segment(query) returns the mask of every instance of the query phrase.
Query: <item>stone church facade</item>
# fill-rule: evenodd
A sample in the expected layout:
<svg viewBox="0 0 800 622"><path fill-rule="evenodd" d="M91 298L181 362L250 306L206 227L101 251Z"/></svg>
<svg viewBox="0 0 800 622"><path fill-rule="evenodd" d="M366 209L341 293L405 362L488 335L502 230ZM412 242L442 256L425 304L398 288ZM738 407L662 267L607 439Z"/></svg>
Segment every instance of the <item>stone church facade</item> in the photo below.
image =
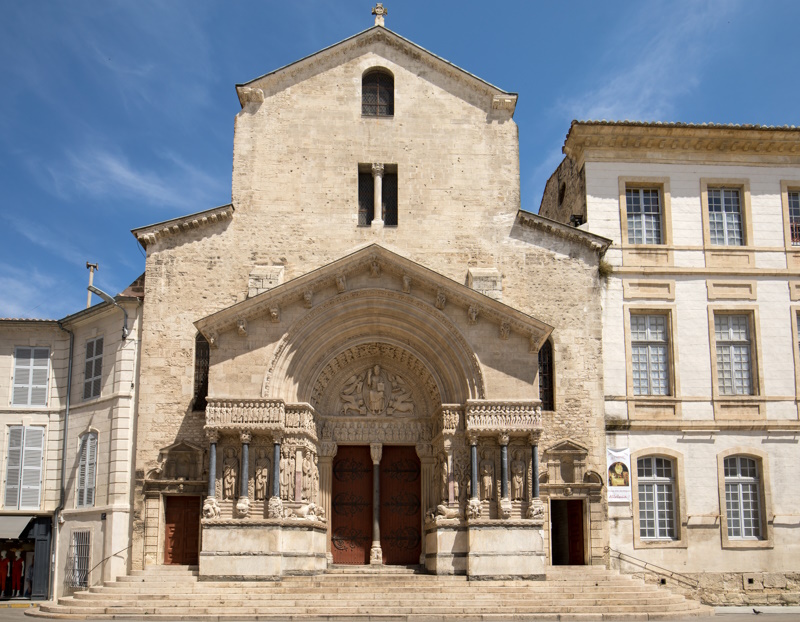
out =
<svg viewBox="0 0 800 622"><path fill-rule="evenodd" d="M542 578L550 563L606 564L608 542L601 339L600 261L608 240L520 210L516 97L440 59L380 24L293 64L237 86L242 109L235 118L232 204L133 231L147 252L136 448L132 565L198 563L201 577L265 578L323 572L332 564L423 565L429 573Z"/></svg>

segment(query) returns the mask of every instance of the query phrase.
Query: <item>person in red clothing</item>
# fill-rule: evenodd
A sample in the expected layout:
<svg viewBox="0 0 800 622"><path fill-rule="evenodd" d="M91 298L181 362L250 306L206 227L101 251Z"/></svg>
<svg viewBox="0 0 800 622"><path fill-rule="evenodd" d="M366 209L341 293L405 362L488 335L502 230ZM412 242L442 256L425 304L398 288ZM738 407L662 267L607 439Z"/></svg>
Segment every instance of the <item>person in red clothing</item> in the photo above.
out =
<svg viewBox="0 0 800 622"><path fill-rule="evenodd" d="M0 551L0 597L5 596L6 585L9 572L9 568L11 561L7 557L7 551L3 550L4 551Z"/></svg>
<svg viewBox="0 0 800 622"><path fill-rule="evenodd" d="M24 568L24 560L21 556L21 551L17 550L15 553L15 558L12 563L11 575L12 579L12 597L19 597L21 593L21 587Z"/></svg>

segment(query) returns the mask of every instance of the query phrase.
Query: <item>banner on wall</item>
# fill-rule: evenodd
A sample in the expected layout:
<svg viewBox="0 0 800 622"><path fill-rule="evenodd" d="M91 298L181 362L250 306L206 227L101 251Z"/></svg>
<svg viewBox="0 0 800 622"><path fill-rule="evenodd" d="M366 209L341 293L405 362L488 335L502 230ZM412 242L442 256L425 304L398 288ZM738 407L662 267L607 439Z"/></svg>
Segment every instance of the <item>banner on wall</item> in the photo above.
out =
<svg viewBox="0 0 800 622"><path fill-rule="evenodd" d="M613 449L607 448L607 454L608 476L608 502L631 502L632 498L631 487L630 464L630 449Z"/></svg>

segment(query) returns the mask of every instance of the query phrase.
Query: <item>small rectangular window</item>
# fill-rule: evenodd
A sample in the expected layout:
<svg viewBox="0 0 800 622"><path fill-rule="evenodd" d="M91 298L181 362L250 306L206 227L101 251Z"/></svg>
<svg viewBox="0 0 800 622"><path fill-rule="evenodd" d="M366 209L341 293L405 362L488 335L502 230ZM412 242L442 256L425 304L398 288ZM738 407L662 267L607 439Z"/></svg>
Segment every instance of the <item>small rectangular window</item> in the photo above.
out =
<svg viewBox="0 0 800 622"><path fill-rule="evenodd" d="M667 316L662 314L652 315L644 315L632 314L630 318L631 334L631 359L633 383L633 391L635 395L669 395L669 338Z"/></svg>
<svg viewBox="0 0 800 622"><path fill-rule="evenodd" d="M33 347L17 347L15 351L13 392L12 405L47 406L49 376L49 348Z"/></svg>
<svg viewBox="0 0 800 622"><path fill-rule="evenodd" d="M626 195L627 217L628 223L628 243L633 244L663 244L662 229L662 220L661 197L659 188L626 188Z"/></svg>
<svg viewBox="0 0 800 622"><path fill-rule="evenodd" d="M84 385L83 400L99 397L101 393L102 373L103 341L103 337L100 337L86 341L86 348Z"/></svg>
<svg viewBox="0 0 800 622"><path fill-rule="evenodd" d="M714 316L718 383L718 390L721 395L753 395L749 315L734 315L720 314Z"/></svg>
<svg viewBox="0 0 800 622"><path fill-rule="evenodd" d="M744 245L744 240L740 192L739 188L708 188L708 203L710 244L715 245L740 246Z"/></svg>

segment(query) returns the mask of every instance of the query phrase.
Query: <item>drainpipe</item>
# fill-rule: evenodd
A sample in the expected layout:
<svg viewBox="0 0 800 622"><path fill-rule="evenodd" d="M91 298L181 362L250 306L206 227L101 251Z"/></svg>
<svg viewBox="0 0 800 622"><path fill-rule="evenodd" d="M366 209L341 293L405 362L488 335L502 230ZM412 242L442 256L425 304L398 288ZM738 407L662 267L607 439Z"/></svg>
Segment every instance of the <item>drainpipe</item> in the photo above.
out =
<svg viewBox="0 0 800 622"><path fill-rule="evenodd" d="M49 598L53 598L55 594L55 570L58 547L59 521L65 502L65 487L68 428L70 409L70 402L72 381L74 338L74 333L68 329L59 321L58 327L69 334L68 374L67 381L67 389L65 403L65 413L62 434L62 453L60 483L60 498L58 507L54 511L53 519L52 542L50 578L50 585Z"/></svg>

